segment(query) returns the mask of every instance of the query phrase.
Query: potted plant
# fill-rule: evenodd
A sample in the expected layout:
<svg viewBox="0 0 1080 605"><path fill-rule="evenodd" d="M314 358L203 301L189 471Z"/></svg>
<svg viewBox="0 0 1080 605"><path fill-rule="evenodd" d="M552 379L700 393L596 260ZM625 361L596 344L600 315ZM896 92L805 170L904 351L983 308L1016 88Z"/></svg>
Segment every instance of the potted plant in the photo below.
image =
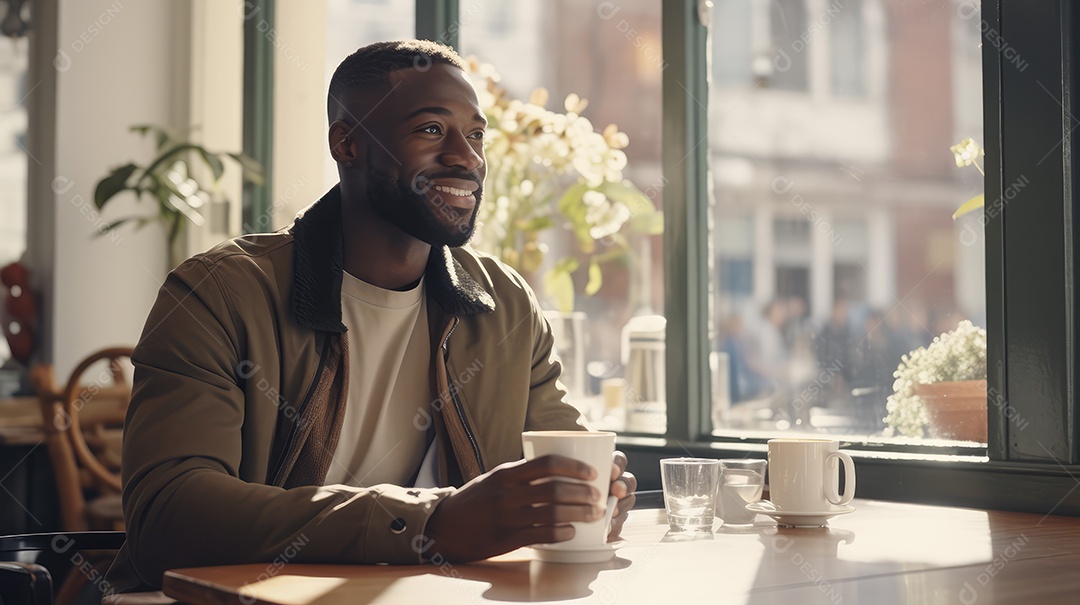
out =
<svg viewBox="0 0 1080 605"><path fill-rule="evenodd" d="M629 139L614 123L598 132L582 113L589 103L572 93L563 102L565 114L545 109L549 93L543 88L534 90L528 102L510 98L493 67L470 57L469 67L488 126L485 150L488 164L484 203L479 212L477 233L472 246L491 253L528 278L541 269L549 249L540 234L558 227L572 232L577 248L554 261L542 276L543 293L560 312L571 313L574 309L575 290L572 274L587 266L586 296L596 293L602 285L602 263L625 257L630 251L627 233L658 234L663 230L662 214L656 210L650 198L623 176Z"/></svg>
<svg viewBox="0 0 1080 605"><path fill-rule="evenodd" d="M923 437L925 432L933 438L983 442L987 441L986 336L986 331L965 320L954 330L936 337L929 346L919 348L904 356L895 373L894 393L888 397L886 422L889 432L909 437Z"/></svg>
<svg viewBox="0 0 1080 605"><path fill-rule="evenodd" d="M140 201L145 195L156 203L156 213L122 217L103 226L98 235L106 233L125 223L132 222L139 228L153 222L161 222L166 230L171 265L175 266L179 260L175 244L186 223L190 222L200 227L204 222L203 209L215 195L222 200L224 195L215 187L225 171L225 157L231 158L241 166L245 180L260 185L264 182L262 168L258 162L243 153L213 152L198 144L178 139L164 129L153 125L136 125L129 129L142 135L153 134L156 138L156 155L145 166L129 163L114 169L95 185L94 202L99 211L124 190L134 192ZM212 180L208 185L191 164L197 161L209 169Z"/></svg>

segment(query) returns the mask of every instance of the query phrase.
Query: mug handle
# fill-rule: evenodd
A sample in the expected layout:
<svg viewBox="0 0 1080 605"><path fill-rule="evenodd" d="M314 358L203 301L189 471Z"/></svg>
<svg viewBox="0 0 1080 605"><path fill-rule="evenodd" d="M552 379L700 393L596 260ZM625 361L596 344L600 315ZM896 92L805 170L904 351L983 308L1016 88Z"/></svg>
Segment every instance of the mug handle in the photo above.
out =
<svg viewBox="0 0 1080 605"><path fill-rule="evenodd" d="M845 492L842 496L838 494L839 486L839 468L832 481L829 481L826 496L829 502L835 505L846 505L852 500L855 492L856 481L853 460L847 453L838 451L830 453L826 460L828 468L832 469L835 464L834 460L838 458L843 462L845 473Z"/></svg>

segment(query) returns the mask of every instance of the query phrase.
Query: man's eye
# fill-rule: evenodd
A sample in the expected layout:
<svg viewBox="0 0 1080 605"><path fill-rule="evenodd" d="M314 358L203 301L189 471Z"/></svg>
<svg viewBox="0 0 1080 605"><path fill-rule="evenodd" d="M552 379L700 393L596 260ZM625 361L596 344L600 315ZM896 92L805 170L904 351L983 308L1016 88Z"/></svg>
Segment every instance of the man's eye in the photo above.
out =
<svg viewBox="0 0 1080 605"><path fill-rule="evenodd" d="M484 140L485 136L485 132L483 131L478 131L469 136L475 139L480 140Z"/></svg>
<svg viewBox="0 0 1080 605"><path fill-rule="evenodd" d="M422 128L421 132L433 134L440 134L441 130L439 126L435 125L430 125Z"/></svg>

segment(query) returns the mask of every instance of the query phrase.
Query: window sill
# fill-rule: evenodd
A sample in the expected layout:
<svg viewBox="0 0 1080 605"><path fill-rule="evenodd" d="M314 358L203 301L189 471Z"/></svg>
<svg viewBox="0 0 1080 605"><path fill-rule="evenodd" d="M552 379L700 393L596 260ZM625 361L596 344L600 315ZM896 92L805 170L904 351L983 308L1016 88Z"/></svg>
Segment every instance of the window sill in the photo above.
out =
<svg viewBox="0 0 1080 605"><path fill-rule="evenodd" d="M874 451L850 448L850 452L856 462L858 478L857 497L952 506L983 508L1044 514L1080 516L1080 468L1056 464L992 461L985 455ZM659 460L668 457L689 456L714 458L765 457L768 448L764 442L674 442L662 438L619 435L616 446L628 455L630 462L629 469L637 476L640 490L660 490ZM969 451L985 452L980 448L963 448Z"/></svg>

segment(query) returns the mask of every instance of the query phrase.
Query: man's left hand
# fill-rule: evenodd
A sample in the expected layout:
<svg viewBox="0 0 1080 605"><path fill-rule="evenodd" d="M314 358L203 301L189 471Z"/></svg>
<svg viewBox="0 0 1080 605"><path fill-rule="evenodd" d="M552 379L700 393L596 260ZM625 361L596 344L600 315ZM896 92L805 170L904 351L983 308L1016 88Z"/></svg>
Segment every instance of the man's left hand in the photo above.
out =
<svg viewBox="0 0 1080 605"><path fill-rule="evenodd" d="M620 451L615 451L613 455L613 463L611 475L610 495L616 496L618 500L615 510L612 514L611 528L608 537L609 542L618 539L629 512L633 507L636 500L634 493L637 488L637 481L634 475L626 471L627 457Z"/></svg>

